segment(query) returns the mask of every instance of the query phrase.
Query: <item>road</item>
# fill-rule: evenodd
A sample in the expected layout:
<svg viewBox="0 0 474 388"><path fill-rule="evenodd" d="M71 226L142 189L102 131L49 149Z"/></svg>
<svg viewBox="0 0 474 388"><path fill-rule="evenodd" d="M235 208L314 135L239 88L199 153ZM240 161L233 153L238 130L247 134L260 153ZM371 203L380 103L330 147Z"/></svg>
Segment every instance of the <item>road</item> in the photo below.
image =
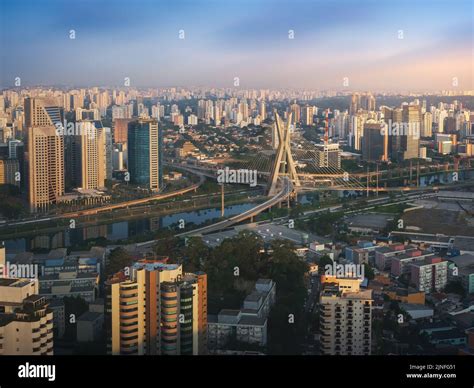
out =
<svg viewBox="0 0 474 388"><path fill-rule="evenodd" d="M197 183L187 187L167 193L159 194L144 198L121 202L116 204L112 204L98 207L74 212L68 212L56 216L37 218L30 220L13 222L9 222L3 225L8 227L15 226L27 225L31 223L37 223L63 219L70 219L75 217L79 217L98 214L104 212L143 204L154 201L175 197L198 189L202 185L205 180L205 176L197 172L194 173L200 176L200 181Z"/></svg>
<svg viewBox="0 0 474 388"><path fill-rule="evenodd" d="M214 224L176 235L176 237L182 237L194 235L200 235L219 231L245 220L253 217L259 214L263 211L274 206L288 198L293 189L293 183L287 178L285 177L281 179L282 188L280 192L266 201L242 213L225 220L218 222Z"/></svg>

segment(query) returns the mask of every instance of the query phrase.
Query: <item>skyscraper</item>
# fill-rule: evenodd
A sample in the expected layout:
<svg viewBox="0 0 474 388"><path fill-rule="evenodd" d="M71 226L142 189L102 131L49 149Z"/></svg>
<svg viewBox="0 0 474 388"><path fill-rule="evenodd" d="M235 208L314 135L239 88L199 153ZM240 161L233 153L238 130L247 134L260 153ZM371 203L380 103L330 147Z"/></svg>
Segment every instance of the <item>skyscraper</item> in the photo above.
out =
<svg viewBox="0 0 474 388"><path fill-rule="evenodd" d="M360 102L361 108L365 110L370 112L375 110L375 98L372 94L368 93L368 94L363 95L360 100Z"/></svg>
<svg viewBox="0 0 474 388"><path fill-rule="evenodd" d="M161 130L156 119L139 119L129 123L128 130L128 170L130 174L130 181L135 184L141 185L146 187L153 191L157 191L161 189L163 176L162 171L163 167L162 156L163 151Z"/></svg>
<svg viewBox="0 0 474 388"><path fill-rule="evenodd" d="M63 112L52 100L32 98L26 98L24 103L25 107L25 122L27 130L27 149L26 162L27 166L29 201L31 211L44 210L50 205L56 202L60 196L64 195L64 141L63 136L58 135L56 125L63 123Z"/></svg>
<svg viewBox="0 0 474 388"><path fill-rule="evenodd" d="M292 119L291 123L294 124L299 123L301 120L301 108L296 102L290 106L290 113L292 113Z"/></svg>
<svg viewBox="0 0 474 388"><path fill-rule="evenodd" d="M357 93L356 93L351 96L351 100L349 109L349 113L352 115L355 115L358 111L360 108L361 101L360 99L360 95Z"/></svg>
<svg viewBox="0 0 474 388"><path fill-rule="evenodd" d="M370 120L364 124L363 136L361 142L362 148L362 159L369 161L377 161L384 160L386 153L386 135L384 135L382 130L384 124Z"/></svg>
<svg viewBox="0 0 474 388"><path fill-rule="evenodd" d="M28 187L30 211L35 212L41 210L46 210L48 206L57 202L60 196L64 195L64 141L63 136L58 136L54 126L50 125L48 126L34 126L28 128L27 136L27 145L28 153L26 158L27 162Z"/></svg>
<svg viewBox="0 0 474 388"><path fill-rule="evenodd" d="M261 118L262 121L266 119L266 104L264 99L263 98L260 102L259 107L259 114Z"/></svg>
<svg viewBox="0 0 474 388"><path fill-rule="evenodd" d="M313 124L314 108L313 106L305 106L304 111L303 121L304 125L305 125L309 126Z"/></svg>
<svg viewBox="0 0 474 388"><path fill-rule="evenodd" d="M400 148L398 151L398 158L404 160L419 158L419 146L421 127L421 110L419 105L403 105L402 117L404 133L401 134L401 139Z"/></svg>
<svg viewBox="0 0 474 388"><path fill-rule="evenodd" d="M85 132L80 135L78 141L80 149L80 162L81 180L80 187L84 189L94 189L103 188L105 185L106 174L105 143L105 132L102 127L97 128L94 122L85 121L80 123L88 128Z"/></svg>
<svg viewBox="0 0 474 388"><path fill-rule="evenodd" d="M48 99L44 98L31 98L27 97L24 102L25 116L25 124L26 128L37 126L54 126L58 123L63 123L63 111L55 99L51 98Z"/></svg>
<svg viewBox="0 0 474 388"><path fill-rule="evenodd" d="M207 347L207 278L205 273L191 274L183 274L181 265L171 264L165 264L159 261L142 260L136 263L129 270L128 275L125 270L116 274L106 282L107 301L106 306L106 324L108 343L108 353L114 355L122 354L149 355L161 354L166 355L187 355L205 354Z"/></svg>
<svg viewBox="0 0 474 388"><path fill-rule="evenodd" d="M432 135L432 121L433 123L432 114L429 112L425 112L423 115L423 119L422 132L421 136L424 137L431 137Z"/></svg>

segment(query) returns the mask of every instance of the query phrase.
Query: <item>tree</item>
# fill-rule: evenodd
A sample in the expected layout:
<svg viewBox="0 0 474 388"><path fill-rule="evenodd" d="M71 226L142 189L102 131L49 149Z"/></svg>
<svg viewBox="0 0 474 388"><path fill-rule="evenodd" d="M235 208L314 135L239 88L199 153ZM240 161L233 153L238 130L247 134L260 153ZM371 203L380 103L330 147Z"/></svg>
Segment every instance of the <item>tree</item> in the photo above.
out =
<svg viewBox="0 0 474 388"><path fill-rule="evenodd" d="M128 266L132 264L133 260L132 256L122 247L116 248L109 254L106 267L106 275L111 275L122 270L123 268Z"/></svg>
<svg viewBox="0 0 474 388"><path fill-rule="evenodd" d="M154 252L159 256L163 256L172 257L175 262L178 258L179 254L178 254L181 242L177 237L171 236L167 236L166 238L160 239L154 249Z"/></svg>
<svg viewBox="0 0 474 388"><path fill-rule="evenodd" d="M373 280L375 276L374 272L371 266L367 264L364 264L364 271L365 277L369 280Z"/></svg>
<svg viewBox="0 0 474 388"><path fill-rule="evenodd" d="M304 302L307 296L304 281L304 277L308 269L307 264L298 257L295 252L295 247L293 243L281 240L276 240L271 243L271 247L273 252L271 257L268 276L276 282L277 288L276 303L272 309L269 318L269 350L271 354L298 354L302 351L300 347L304 340L307 326L304 308Z"/></svg>
<svg viewBox="0 0 474 388"><path fill-rule="evenodd" d="M446 286L444 292L449 293L454 293L459 295L462 297L464 297L466 292L461 282L459 281L450 281Z"/></svg>
<svg viewBox="0 0 474 388"><path fill-rule="evenodd" d="M333 265L333 261L328 255L324 255L319 259L318 266L318 273L320 274L324 274L325 272L326 265Z"/></svg>
<svg viewBox="0 0 474 388"><path fill-rule="evenodd" d="M184 255L186 259L184 263L184 268L186 272L196 272L202 270L205 262L209 260L210 254L210 250L204 243L202 239L198 237L191 237L187 242L185 249Z"/></svg>

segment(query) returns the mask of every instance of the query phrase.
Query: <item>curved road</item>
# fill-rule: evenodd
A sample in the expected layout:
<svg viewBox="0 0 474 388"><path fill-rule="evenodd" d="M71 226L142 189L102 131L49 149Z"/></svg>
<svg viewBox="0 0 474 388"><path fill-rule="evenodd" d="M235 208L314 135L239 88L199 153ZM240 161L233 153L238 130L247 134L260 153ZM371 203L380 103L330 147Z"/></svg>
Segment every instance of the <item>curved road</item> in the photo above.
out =
<svg viewBox="0 0 474 388"><path fill-rule="evenodd" d="M242 213L225 220L201 228L175 235L178 237L182 237L194 235L198 235L215 232L226 228L252 217L257 215L263 211L278 204L289 197L293 189L293 184L288 178L284 177L282 180L282 190L274 196L266 201Z"/></svg>

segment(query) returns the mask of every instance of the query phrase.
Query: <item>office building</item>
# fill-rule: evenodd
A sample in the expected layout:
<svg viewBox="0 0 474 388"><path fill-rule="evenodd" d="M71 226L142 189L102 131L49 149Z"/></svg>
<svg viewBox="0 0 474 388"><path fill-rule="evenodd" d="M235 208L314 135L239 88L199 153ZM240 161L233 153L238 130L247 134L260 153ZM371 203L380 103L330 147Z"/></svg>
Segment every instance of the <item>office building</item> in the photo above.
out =
<svg viewBox="0 0 474 388"><path fill-rule="evenodd" d="M163 164L162 157L163 151L162 134L156 119L140 119L129 123L128 132L128 170L130 174L130 182L139 185L152 191L159 191L163 186L163 172L162 174Z"/></svg>
<svg viewBox="0 0 474 388"><path fill-rule="evenodd" d="M383 123L379 123L374 121L369 121L364 124L363 135L361 142L362 154L362 158L367 161L378 161L385 160L387 156L387 134L383 132Z"/></svg>
<svg viewBox="0 0 474 388"><path fill-rule="evenodd" d="M341 169L341 159L339 145L337 144L317 144L316 147L316 153L315 164L317 168L324 168Z"/></svg>
<svg viewBox="0 0 474 388"><path fill-rule="evenodd" d="M393 155L398 161L411 159L419 157L419 149L421 130L421 123L422 125L420 105L404 105L402 111L402 123L397 136L392 136L392 149ZM393 122L398 123L398 120Z"/></svg>

